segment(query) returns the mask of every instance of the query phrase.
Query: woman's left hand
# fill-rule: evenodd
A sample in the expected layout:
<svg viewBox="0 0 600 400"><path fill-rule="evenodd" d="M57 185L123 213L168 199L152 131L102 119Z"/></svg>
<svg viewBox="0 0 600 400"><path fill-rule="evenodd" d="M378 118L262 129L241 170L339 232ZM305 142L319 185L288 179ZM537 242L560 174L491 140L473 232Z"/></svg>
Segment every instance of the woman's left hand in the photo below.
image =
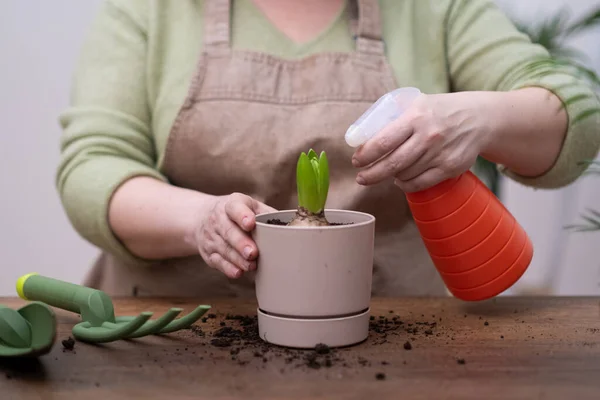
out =
<svg viewBox="0 0 600 400"><path fill-rule="evenodd" d="M477 157L487 144L492 129L483 110L482 97L472 92L446 94L420 95L402 116L388 125L375 136L357 149L352 160L354 167L365 167L357 176L357 182L362 185L372 185L393 177L396 185L406 192L420 191L431 187L445 180L459 175L468 170L475 162Z"/></svg>

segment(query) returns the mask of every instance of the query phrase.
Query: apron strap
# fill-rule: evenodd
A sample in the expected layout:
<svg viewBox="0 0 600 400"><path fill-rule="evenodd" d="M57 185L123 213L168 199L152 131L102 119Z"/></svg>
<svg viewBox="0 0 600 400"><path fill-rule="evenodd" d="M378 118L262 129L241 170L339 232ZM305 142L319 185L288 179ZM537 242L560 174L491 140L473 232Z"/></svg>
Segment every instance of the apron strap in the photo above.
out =
<svg viewBox="0 0 600 400"><path fill-rule="evenodd" d="M204 48L206 52L210 53L226 51L230 49L230 0L204 0Z"/></svg>
<svg viewBox="0 0 600 400"><path fill-rule="evenodd" d="M382 27L379 3L379 0L355 0L358 4L358 21L356 29L357 52L366 55L385 55L385 49L382 37Z"/></svg>

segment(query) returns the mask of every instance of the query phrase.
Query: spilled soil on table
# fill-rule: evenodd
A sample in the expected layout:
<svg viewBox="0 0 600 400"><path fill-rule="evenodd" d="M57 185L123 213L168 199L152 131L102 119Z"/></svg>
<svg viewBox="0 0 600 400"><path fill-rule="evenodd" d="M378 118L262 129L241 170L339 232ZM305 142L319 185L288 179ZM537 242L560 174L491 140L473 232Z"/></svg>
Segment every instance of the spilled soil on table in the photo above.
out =
<svg viewBox="0 0 600 400"><path fill-rule="evenodd" d="M189 329L194 336L201 338L204 344L212 347L215 351L228 352L228 359L242 366L251 363L261 363L267 365L271 362L276 362L294 368L306 368L313 369L330 368L334 366L347 368L354 367L366 367L385 366L390 364L391 360L370 360L360 355L355 351L348 351L356 346L345 348L331 348L323 344L319 344L313 349L293 349L272 345L263 341L259 336L257 316L252 316L227 314L219 318L214 314L209 314L202 322L194 325ZM396 316L390 310L390 316L371 316L369 323L369 336L367 340L370 346L380 346L386 344L391 337L397 337L391 342L396 343L406 351L412 350L414 341L419 341L424 346L423 339L441 335L438 325L442 319L434 316L428 321L407 322ZM383 381L387 376L379 370L373 378Z"/></svg>

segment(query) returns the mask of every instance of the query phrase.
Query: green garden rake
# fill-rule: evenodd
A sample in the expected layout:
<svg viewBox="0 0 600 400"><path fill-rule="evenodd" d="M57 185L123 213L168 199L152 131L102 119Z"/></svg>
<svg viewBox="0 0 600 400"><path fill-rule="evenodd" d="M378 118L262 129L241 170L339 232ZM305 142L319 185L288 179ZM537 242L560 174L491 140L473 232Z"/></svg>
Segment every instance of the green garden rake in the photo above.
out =
<svg viewBox="0 0 600 400"><path fill-rule="evenodd" d="M114 307L110 297L102 291L32 273L22 276L17 283L17 292L22 299L43 302L51 306L76 313L81 316L82 321L73 327L72 332L75 338L83 342L96 343L104 343L122 339L129 339L152 335L164 334L188 328L199 319L211 308L207 305L200 305L186 316L175 319L183 310L182 308L172 308L159 318L150 322L153 312L143 312L137 316L115 316Z"/></svg>

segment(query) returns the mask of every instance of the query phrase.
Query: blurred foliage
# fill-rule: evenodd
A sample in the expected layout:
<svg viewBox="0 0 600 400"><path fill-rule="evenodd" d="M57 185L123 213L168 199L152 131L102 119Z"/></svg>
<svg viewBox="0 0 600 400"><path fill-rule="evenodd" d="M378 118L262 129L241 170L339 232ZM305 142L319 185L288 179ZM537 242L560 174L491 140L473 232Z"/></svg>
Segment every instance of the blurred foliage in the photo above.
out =
<svg viewBox="0 0 600 400"><path fill-rule="evenodd" d="M567 225L566 228L579 232L584 232L595 231L600 230L600 212L596 210L588 208L581 216L583 220L582 223L578 224ZM585 162L588 164L588 168L584 174L585 175L600 175L600 161L592 160Z"/></svg>
<svg viewBox="0 0 600 400"><path fill-rule="evenodd" d="M544 46L552 58L538 61L530 67L539 67L540 63L552 67L559 67L564 68L587 81L596 91L600 93L600 79L596 71L588 66L589 61L586 55L569 44L569 40L600 25L600 7L587 13L579 19L572 20L569 12L566 8L547 19L536 24L525 23L513 17L511 18L517 29L530 37L533 43ZM501 176L495 164L479 156L473 171L488 185L495 195L499 197L499 185ZM588 224L575 226L581 231L585 225L589 231L591 226L596 230L600 229L600 213L589 211L588 215L583 216ZM600 112L600 109L590 109L580 115L579 120L592 114ZM590 173L598 173L599 169L590 169ZM578 101L575 98L568 101ZM572 124L578 122L572 120ZM591 161L595 165L595 161Z"/></svg>

